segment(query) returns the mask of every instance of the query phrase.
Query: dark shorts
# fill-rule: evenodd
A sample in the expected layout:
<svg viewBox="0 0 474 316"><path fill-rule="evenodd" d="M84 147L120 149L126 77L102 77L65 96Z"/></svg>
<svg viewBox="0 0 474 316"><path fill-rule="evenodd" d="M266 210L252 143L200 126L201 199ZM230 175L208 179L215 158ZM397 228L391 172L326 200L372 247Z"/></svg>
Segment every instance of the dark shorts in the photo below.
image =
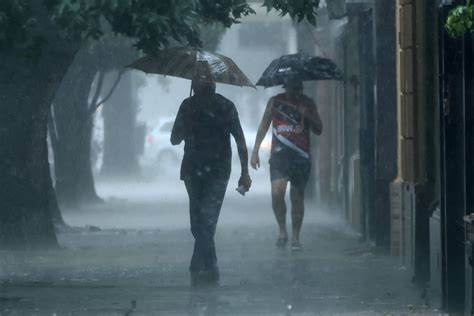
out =
<svg viewBox="0 0 474 316"><path fill-rule="evenodd" d="M273 154L270 159L270 176L272 181L280 179L288 179L292 186L301 190L301 191L305 191L306 186L309 179L311 167L311 160L301 157L296 154L290 153L292 154L287 153L283 154Z"/></svg>

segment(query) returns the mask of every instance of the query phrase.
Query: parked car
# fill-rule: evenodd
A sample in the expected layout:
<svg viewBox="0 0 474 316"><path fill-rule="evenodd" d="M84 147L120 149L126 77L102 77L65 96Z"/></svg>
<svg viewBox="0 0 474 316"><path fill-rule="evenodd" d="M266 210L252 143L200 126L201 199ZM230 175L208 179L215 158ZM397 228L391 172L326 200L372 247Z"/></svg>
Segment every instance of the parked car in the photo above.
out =
<svg viewBox="0 0 474 316"><path fill-rule="evenodd" d="M177 146L173 146L170 142L171 131L174 123L174 117L169 117L160 119L159 122L146 133L143 154L140 160L140 164L144 167L158 168L162 169L179 167L183 153L184 142Z"/></svg>
<svg viewBox="0 0 474 316"><path fill-rule="evenodd" d="M144 152L141 158L141 164L143 167L160 168L179 168L183 154L184 146L184 142L177 146L170 145L170 137L175 118L173 117L161 119L158 124L147 132L145 139ZM271 134L268 133L261 145L259 153L262 164L268 161L270 156L271 142ZM252 129L248 129L244 127L244 131L250 159L256 135L256 131ZM237 149L234 141L232 138L233 163L239 165L240 163Z"/></svg>
<svg viewBox="0 0 474 316"><path fill-rule="evenodd" d="M272 137L270 132L268 132L265 137L260 146L259 155L262 166L268 161L270 157L271 147L271 141ZM247 149L248 147L249 163L252 154L253 148L255 142L257 131L249 128L243 127L243 129L246 141ZM233 159L233 163L240 166L240 162L237 149L234 141L232 141Z"/></svg>

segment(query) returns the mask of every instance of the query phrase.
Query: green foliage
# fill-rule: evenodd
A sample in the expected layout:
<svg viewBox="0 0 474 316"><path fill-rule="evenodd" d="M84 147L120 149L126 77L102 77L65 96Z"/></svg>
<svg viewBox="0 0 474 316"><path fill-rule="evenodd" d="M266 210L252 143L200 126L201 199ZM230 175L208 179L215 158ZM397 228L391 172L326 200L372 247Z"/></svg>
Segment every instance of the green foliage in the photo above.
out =
<svg viewBox="0 0 474 316"><path fill-rule="evenodd" d="M266 6L268 11L274 9L280 12L281 17L287 14L294 20L300 22L305 18L315 27L316 23L317 10L319 6L320 0L265 0L263 6Z"/></svg>
<svg viewBox="0 0 474 316"><path fill-rule="evenodd" d="M214 52L218 47L225 32L225 28L222 24L212 23L204 25L200 29L200 37L203 44L203 49L209 51Z"/></svg>
<svg viewBox="0 0 474 316"><path fill-rule="evenodd" d="M104 35L104 26L110 26L113 33L127 36L136 39L136 47L149 53L153 53L160 48L168 46L171 38L180 42L187 42L192 45L200 45L198 33L198 25L200 21L200 16L196 14L196 2L191 0L181 1L163 0L159 1L145 0L103 0L99 1L87 0L63 0L50 7L55 23L76 39L90 38L97 39Z"/></svg>
<svg viewBox="0 0 474 316"><path fill-rule="evenodd" d="M0 50L4 50L18 43L22 43L26 48L23 53L29 57L33 57L39 51L44 43L44 39L34 31L37 24L37 19L32 13L31 7L28 0L2 0L0 3Z"/></svg>
<svg viewBox="0 0 474 316"><path fill-rule="evenodd" d="M42 35L34 30L42 29L43 24L52 22L65 36L75 41L82 41L86 39L99 39L109 32L134 39L134 45L145 53L152 54L161 48L169 46L173 42L186 43L193 46L202 46L200 27L217 23L227 27L239 22L239 19L254 12L246 0L92 0L0 0L0 50L7 50L14 45L26 47L33 52L41 50L41 46L44 42ZM282 16L288 14L299 21L305 18L315 26L316 20L316 10L319 4L319 0L266 0L264 4L269 10L278 10ZM41 12L43 19L37 19Z"/></svg>
<svg viewBox="0 0 474 316"><path fill-rule="evenodd" d="M81 52L84 57L84 62L86 62L98 71L107 72L123 69L123 66L129 64L140 57L138 51L133 48L133 41L129 38L123 36L107 33L98 40L91 40L82 48Z"/></svg>
<svg viewBox="0 0 474 316"><path fill-rule="evenodd" d="M197 9L197 13L203 18L204 22L210 23L217 21L221 23L226 27L230 27L232 24L239 23L239 19L244 16L255 13L255 11L249 6L245 0L222 0L218 1L214 0L200 0Z"/></svg>
<svg viewBox="0 0 474 316"><path fill-rule="evenodd" d="M463 36L466 32L471 30L473 25L473 7L470 0L467 0L465 5L460 5L450 11L446 22L445 27L450 35L454 37L458 37Z"/></svg>

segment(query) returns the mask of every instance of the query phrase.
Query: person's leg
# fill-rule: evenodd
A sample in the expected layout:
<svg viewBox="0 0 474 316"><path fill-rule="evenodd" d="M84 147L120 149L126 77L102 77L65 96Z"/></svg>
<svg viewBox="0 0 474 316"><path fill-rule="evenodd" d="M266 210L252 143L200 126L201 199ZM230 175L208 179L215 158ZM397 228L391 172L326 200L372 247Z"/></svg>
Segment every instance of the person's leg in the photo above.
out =
<svg viewBox="0 0 474 316"><path fill-rule="evenodd" d="M204 185L201 203L202 225L202 249L204 269L208 275L208 281L219 281L219 275L217 265L217 259L214 239L219 216L228 183L228 179L207 179Z"/></svg>
<svg viewBox="0 0 474 316"><path fill-rule="evenodd" d="M297 186L291 184L290 191L291 208L292 226L292 243L298 245L299 245L299 238L304 216L304 190Z"/></svg>
<svg viewBox="0 0 474 316"><path fill-rule="evenodd" d="M301 250L300 239L300 233L304 216L304 200L305 190L309 177L311 166L311 162L308 160L304 160L296 158L293 162L289 171L291 187L290 188L290 198L292 206L291 208L292 226L292 250L297 251Z"/></svg>
<svg viewBox="0 0 474 316"><path fill-rule="evenodd" d="M286 226L286 212L287 210L285 200L285 196L287 185L288 180L285 178L279 178L281 179L276 179L271 182L272 206L279 228L279 235L278 239L283 241L288 239L288 236Z"/></svg>
<svg viewBox="0 0 474 316"><path fill-rule="evenodd" d="M189 207L190 219L191 231L193 236L195 240L193 253L189 269L190 269L192 276L193 276L204 269L204 263L202 245L202 226L201 203L202 196L201 191L202 187L197 179L185 180L185 184L187 191L189 199Z"/></svg>

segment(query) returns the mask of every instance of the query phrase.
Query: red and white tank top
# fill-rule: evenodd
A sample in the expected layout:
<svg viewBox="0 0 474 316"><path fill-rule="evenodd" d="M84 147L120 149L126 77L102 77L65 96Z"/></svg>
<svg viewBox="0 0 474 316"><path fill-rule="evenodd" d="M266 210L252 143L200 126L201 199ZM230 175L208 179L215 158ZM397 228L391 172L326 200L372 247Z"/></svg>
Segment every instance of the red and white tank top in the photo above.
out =
<svg viewBox="0 0 474 316"><path fill-rule="evenodd" d="M309 125L306 121L302 119L299 108L304 107L308 107L308 112L313 104L312 100L303 95L292 98L287 97L286 94L279 94L274 99L272 110L272 123L273 129L272 150L272 154L283 152L291 151L306 159L310 159L310 142Z"/></svg>

